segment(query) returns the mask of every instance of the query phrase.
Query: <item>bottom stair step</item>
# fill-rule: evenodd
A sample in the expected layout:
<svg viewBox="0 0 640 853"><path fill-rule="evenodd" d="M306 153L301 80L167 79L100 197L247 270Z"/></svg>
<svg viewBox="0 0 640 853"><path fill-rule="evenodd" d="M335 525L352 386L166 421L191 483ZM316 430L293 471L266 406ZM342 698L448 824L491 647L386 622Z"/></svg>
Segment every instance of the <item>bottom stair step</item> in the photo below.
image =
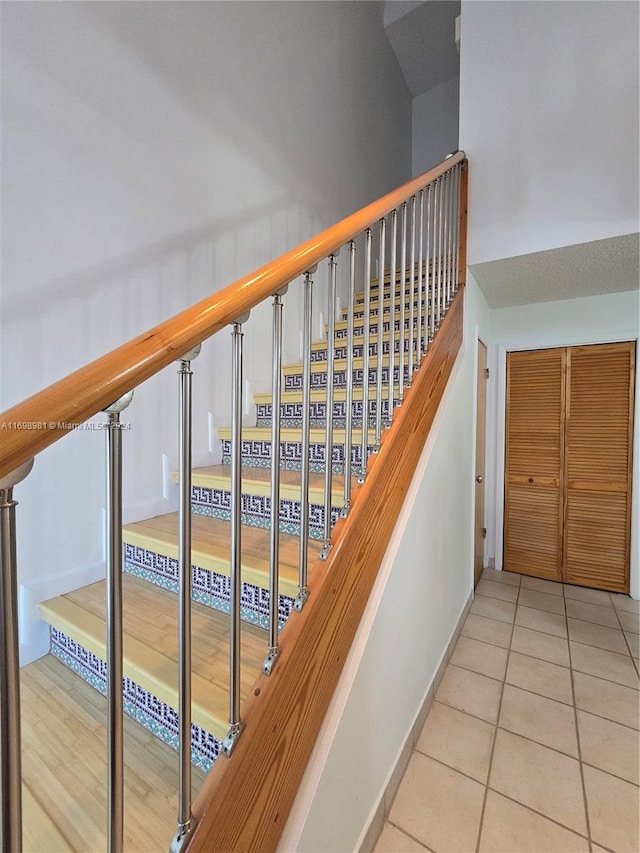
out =
<svg viewBox="0 0 640 853"><path fill-rule="evenodd" d="M86 853L107 850L108 807L106 790L107 768L106 699L49 654L21 668L22 719L23 827L23 850L27 853ZM176 829L178 773L178 758L175 751L126 716L124 722L124 849L132 853L167 850ZM199 791L205 777L202 771L194 765L191 775L194 796Z"/></svg>
<svg viewBox="0 0 640 853"><path fill-rule="evenodd" d="M123 610L124 632L123 652L124 696L127 713L170 745L177 747L178 671L177 598L169 592L125 573L123 577ZM192 743L195 763L206 771L210 767L228 730L228 693L229 619L224 615L194 602L192 614ZM42 603L40 609L42 617L51 627L51 653L101 691L105 690L106 669L105 582L101 581ZM241 633L241 697L245 699L261 669L268 645L266 633L253 625L243 625Z"/></svg>

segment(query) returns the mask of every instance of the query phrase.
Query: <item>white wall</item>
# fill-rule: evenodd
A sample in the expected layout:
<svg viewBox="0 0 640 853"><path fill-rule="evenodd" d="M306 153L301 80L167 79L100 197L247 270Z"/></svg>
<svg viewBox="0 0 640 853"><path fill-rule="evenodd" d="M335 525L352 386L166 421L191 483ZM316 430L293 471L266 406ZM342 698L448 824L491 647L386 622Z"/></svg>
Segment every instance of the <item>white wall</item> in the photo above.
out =
<svg viewBox="0 0 640 853"><path fill-rule="evenodd" d="M458 149L459 114L459 78L455 77L413 98L412 105L412 173L416 176L438 164L450 153Z"/></svg>
<svg viewBox="0 0 640 853"><path fill-rule="evenodd" d="M2 193L0 405L3 409L255 268L410 177L410 96L382 26L382 5L369 3L279 2L15 3L2 5ZM23 641L32 643L33 602L98 576L102 573L103 443L101 432L77 432L37 458L32 476L17 490L20 578L24 595ZM172 490L163 478L163 456L176 459L175 371L171 369L141 387L123 419L132 425L125 435L125 516L131 520L171 509ZM216 459L215 427L228 421L230 336L226 331L207 343L195 366L195 463ZM245 334L245 372L249 392L269 389L270 309L265 305L253 313ZM285 300L285 357L295 361L299 353L299 288L292 287ZM319 271L316 330L320 332L320 299L326 286L326 271Z"/></svg>
<svg viewBox="0 0 640 853"><path fill-rule="evenodd" d="M489 352L491 374L488 404L487 487L487 554L495 563L496 568L502 568L503 535L506 356L507 351L621 341L638 340L640 333L640 295L637 291L491 310L489 314L490 331ZM640 598L640 515L638 511L640 480L640 384L636 370L632 496L633 503L631 545L631 593L634 598Z"/></svg>
<svg viewBox="0 0 640 853"><path fill-rule="evenodd" d="M474 264L638 231L639 107L638 26L639 6L631 2L474 2L463 0L461 27L460 100L460 146L470 158L468 264Z"/></svg>
<svg viewBox="0 0 640 853"><path fill-rule="evenodd" d="M426 445L381 569L279 846L282 853L341 853L358 849L409 733L473 586L473 554L476 338L488 323L486 304L472 282L465 294L465 339L432 432Z"/></svg>

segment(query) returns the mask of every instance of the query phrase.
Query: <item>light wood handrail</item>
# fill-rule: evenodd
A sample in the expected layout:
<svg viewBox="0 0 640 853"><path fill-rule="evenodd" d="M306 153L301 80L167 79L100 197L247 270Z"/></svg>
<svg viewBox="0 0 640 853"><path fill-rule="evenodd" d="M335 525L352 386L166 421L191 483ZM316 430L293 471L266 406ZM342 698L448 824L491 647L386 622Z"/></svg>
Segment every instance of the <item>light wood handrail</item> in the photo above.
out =
<svg viewBox="0 0 640 853"><path fill-rule="evenodd" d="M0 414L0 478L68 433L68 427L57 428L58 424L80 424L155 374L195 346L228 325L321 261L408 199L420 189L455 165L465 161L465 152L460 152L351 215L280 257L85 366ZM15 429L11 424L24 424L27 428Z"/></svg>

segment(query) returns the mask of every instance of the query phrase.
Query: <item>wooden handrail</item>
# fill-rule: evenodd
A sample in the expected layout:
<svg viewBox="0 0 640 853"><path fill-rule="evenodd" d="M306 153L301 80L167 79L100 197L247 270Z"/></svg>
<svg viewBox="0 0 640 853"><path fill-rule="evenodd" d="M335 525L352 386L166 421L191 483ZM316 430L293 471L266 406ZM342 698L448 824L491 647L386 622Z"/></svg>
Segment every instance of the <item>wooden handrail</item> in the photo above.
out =
<svg viewBox="0 0 640 853"><path fill-rule="evenodd" d="M155 374L195 346L237 319L345 244L409 198L421 188L457 164L465 161L465 153L459 152L442 163L351 215L280 257L94 361L0 414L0 478L68 433L68 425L58 428L58 424L80 424Z"/></svg>

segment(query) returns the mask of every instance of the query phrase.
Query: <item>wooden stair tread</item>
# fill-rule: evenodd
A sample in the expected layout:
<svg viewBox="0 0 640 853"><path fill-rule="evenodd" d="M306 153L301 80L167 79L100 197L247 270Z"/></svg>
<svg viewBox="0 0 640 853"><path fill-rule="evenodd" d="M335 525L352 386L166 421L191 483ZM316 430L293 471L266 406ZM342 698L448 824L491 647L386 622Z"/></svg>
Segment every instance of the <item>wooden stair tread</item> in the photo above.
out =
<svg viewBox="0 0 640 853"><path fill-rule="evenodd" d="M302 402L302 391L298 390L294 391L287 391L283 389L282 394L282 403ZM256 405L272 403L272 396L270 392L254 393L254 401ZM311 389L311 402L324 402L326 399L326 388ZM346 401L346 388L342 387L333 389L334 402L341 402ZM353 387L353 401L361 401L363 397L363 389L360 387ZM372 401L371 393L372 387L370 382L369 389L369 399ZM388 384L385 382L384 386L388 393Z"/></svg>
<svg viewBox="0 0 640 853"><path fill-rule="evenodd" d="M303 368L301 361L283 366L283 376L301 373ZM317 361L311 363L311 373L326 372L327 361ZM347 359L334 359L334 371L341 371L347 369ZM364 362L363 357L359 356L353 358L353 369L355 370L363 367ZM378 355L370 355L368 361L369 369L377 367ZM382 363L383 367L389 366L389 354L384 354L382 358ZM403 363L408 365L408 353L404 353ZM395 357L393 363L397 366L399 358Z"/></svg>
<svg viewBox="0 0 640 853"><path fill-rule="evenodd" d="M107 846L106 743L106 699L50 654L21 668L23 755L24 853L60 853L68 851L105 851ZM128 853L147 853L151 850L165 850L175 830L176 811L174 807L178 774L177 755L174 750L125 714L124 720L125 808L124 846ZM204 779L203 771L192 765L193 792L197 794Z"/></svg>
<svg viewBox="0 0 640 853"><path fill-rule="evenodd" d="M252 440L271 441L271 427L255 426L242 428L242 440ZM281 441L301 442L302 428L281 428ZM324 428L310 428L310 443L325 444L326 432ZM334 443L339 444L345 443L345 428L334 428L333 433ZM352 441L354 445L358 444L362 436L362 431L360 427L354 427L352 431ZM217 429L221 439L231 439L231 427ZM375 430L371 428L368 430L370 444L375 438Z"/></svg>
<svg viewBox="0 0 640 853"><path fill-rule="evenodd" d="M67 853L74 850L58 828L56 824L25 783L23 781L22 792L23 824L23 848L26 853L37 853L37 851L47 851L47 853Z"/></svg>
<svg viewBox="0 0 640 853"><path fill-rule="evenodd" d="M123 673L174 710L178 710L178 648L176 632L177 598L172 593L125 574L123 578ZM228 652L229 616L193 602L192 611L192 704L193 722L221 740L225 737L228 727ZM40 609L44 619L102 659L106 661L105 582L101 581L42 603ZM241 696L246 697L260 671L267 649L267 633L249 624L242 624L242 643Z"/></svg>
<svg viewBox="0 0 640 853"><path fill-rule="evenodd" d="M229 465L220 464L192 469L192 485L216 488L230 488L231 470ZM242 492L257 495L270 496L271 468L260 468L248 466L241 466ZM301 471L282 468L280 472L280 499L300 500ZM310 498L314 503L324 503L324 475L317 472L309 472ZM334 474L332 481L332 504L337 507L342 505L344 494L344 475ZM177 472L173 474L175 482L179 482L179 476Z"/></svg>
<svg viewBox="0 0 640 853"><path fill-rule="evenodd" d="M229 574L231 528L228 520L192 514L192 562L204 568L225 575ZM178 559L178 513L170 513L126 525L123 529L123 540L130 544L156 551L170 557ZM242 525L242 580L266 588L269 570L269 529ZM298 594L299 537L281 533L279 553L280 581L280 593L293 598ZM318 557L322 544L309 539L308 552L311 561Z"/></svg>

